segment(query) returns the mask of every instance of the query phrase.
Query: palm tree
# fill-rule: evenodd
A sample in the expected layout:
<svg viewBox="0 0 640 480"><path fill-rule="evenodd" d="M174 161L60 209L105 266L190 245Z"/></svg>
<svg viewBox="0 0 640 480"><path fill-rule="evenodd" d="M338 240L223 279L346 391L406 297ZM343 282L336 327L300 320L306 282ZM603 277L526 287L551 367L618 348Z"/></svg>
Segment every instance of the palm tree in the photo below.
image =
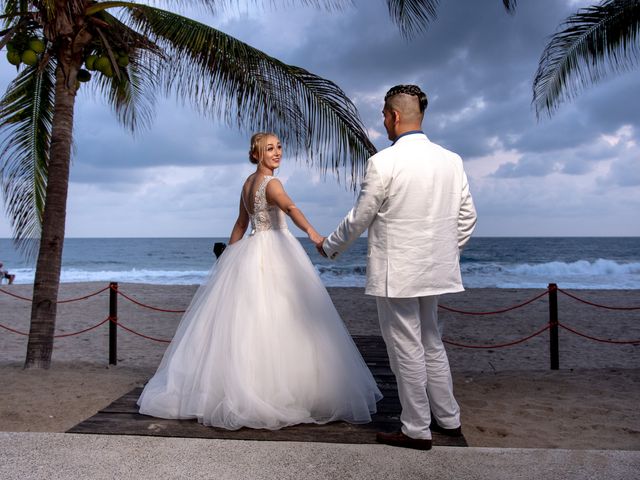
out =
<svg viewBox="0 0 640 480"><path fill-rule="evenodd" d="M538 117L543 111L551 116L562 102L573 99L578 93L591 84L597 83L611 73L617 73L629 70L637 66L640 52L640 0L604 0L599 4L581 9L564 21L560 29L551 39L542 53L533 85L533 103Z"/></svg>

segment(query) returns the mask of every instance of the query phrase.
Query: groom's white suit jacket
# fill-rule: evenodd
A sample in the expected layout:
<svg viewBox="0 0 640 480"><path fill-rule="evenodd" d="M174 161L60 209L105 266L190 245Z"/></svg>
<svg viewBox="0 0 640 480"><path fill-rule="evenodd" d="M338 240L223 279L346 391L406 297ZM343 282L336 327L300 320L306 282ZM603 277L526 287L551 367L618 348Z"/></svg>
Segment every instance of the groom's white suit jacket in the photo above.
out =
<svg viewBox="0 0 640 480"><path fill-rule="evenodd" d="M334 259L368 228L368 252L366 294L385 297L415 297L463 291L459 262L460 251L469 239L476 224L476 213L461 159L458 155L433 143L422 133L412 133L400 137L395 144L377 153L368 160L366 172L356 204L330 236L324 241L323 247L328 256Z"/></svg>

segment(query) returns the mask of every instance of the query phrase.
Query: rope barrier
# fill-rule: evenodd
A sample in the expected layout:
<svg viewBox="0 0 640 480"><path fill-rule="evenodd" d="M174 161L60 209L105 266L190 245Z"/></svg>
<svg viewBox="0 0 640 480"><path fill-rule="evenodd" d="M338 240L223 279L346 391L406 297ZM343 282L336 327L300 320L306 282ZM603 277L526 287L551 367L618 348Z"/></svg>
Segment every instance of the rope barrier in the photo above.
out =
<svg viewBox="0 0 640 480"><path fill-rule="evenodd" d="M24 336L28 336L30 334L22 332L11 328L2 324L0 324L0 328L2 328L16 334Z"/></svg>
<svg viewBox="0 0 640 480"><path fill-rule="evenodd" d="M485 346L479 345L471 345L458 343L448 340L443 340L443 342L452 345L464 348L483 349L495 349L507 347L526 342L527 341L541 334L550 328L552 324L548 324L541 329L526 337L508 343L492 345Z"/></svg>
<svg viewBox="0 0 640 480"><path fill-rule="evenodd" d="M135 304L144 308L156 311L168 313L184 313L186 310L178 310L164 309L144 304L125 294L121 291L119 289L115 289L115 291L126 299Z"/></svg>
<svg viewBox="0 0 640 480"><path fill-rule="evenodd" d="M558 326L572 333L585 338L595 341L603 343L614 344L640 344L640 339L636 340L623 341L617 340L613 340L603 339L591 336L580 332L568 326L558 322Z"/></svg>
<svg viewBox="0 0 640 480"><path fill-rule="evenodd" d="M615 307L603 305L591 302L580 298L562 289L558 288L556 289L565 295L570 297L582 303L599 308L607 309L612 310L620 310L625 311L640 310L640 307Z"/></svg>
<svg viewBox="0 0 640 480"><path fill-rule="evenodd" d="M71 333L54 335L54 338L63 338L78 335L92 330L100 326L109 321L111 317L108 317L103 320L97 324L91 327L75 332ZM29 333L22 332L14 329L10 327L0 324L0 328L2 328L16 334L24 336L29 336Z"/></svg>
<svg viewBox="0 0 640 480"><path fill-rule="evenodd" d="M1 292L18 299L31 302L32 300L32 299L20 296L16 294L12 293L0 288L0 292Z"/></svg>
<svg viewBox="0 0 640 480"><path fill-rule="evenodd" d="M529 304L549 294L549 289L545 290L545 291L531 299L517 305L500 310L485 312L475 312L460 310L449 307L443 305L439 305L439 308L450 312L457 313L465 315L473 315L477 316L484 315L490 315L503 313L517 309Z"/></svg>
<svg viewBox="0 0 640 480"><path fill-rule="evenodd" d="M158 342L165 343L170 343L171 341L172 340L161 339L156 337L152 337L144 334L139 333L128 327L127 327L118 321L113 319L114 318L109 318L112 322L113 323L119 327L133 334L143 338Z"/></svg>
<svg viewBox="0 0 640 480"><path fill-rule="evenodd" d="M95 292L82 297L62 300L59 300L55 303L59 304L70 303L87 299L97 295L111 288L108 286ZM0 292L4 293L8 295L25 301L32 302L32 298L23 297L13 293L7 291L3 289L0 289Z"/></svg>
<svg viewBox="0 0 640 480"><path fill-rule="evenodd" d="M93 293L86 295L85 296L72 299L68 299L57 301L58 304L70 303L87 299L97 295L107 290L109 290L109 286L106 287L101 289Z"/></svg>
<svg viewBox="0 0 640 480"><path fill-rule="evenodd" d="M105 323L111 319L111 317L106 317L104 320L97 324L93 326L77 332L66 334L54 335L54 338L61 338L73 336L81 334L97 328Z"/></svg>
<svg viewBox="0 0 640 480"><path fill-rule="evenodd" d="M526 342L548 330L550 331L550 351L555 351L557 356L557 329L560 327L574 334L593 341L604 343L621 345L625 344L640 345L640 340L612 340L595 337L578 331L557 321L557 291L580 302L590 306L612 310L627 311L640 310L640 307L618 307L603 305L580 298L562 289L558 288L556 284L550 284L546 290L530 299L513 306L493 311L477 312L457 309L443 305L439 305L440 309L457 314L479 316L500 314L518 309L549 295L550 315L549 323L542 328L525 337L505 343L490 345L471 345L444 339L444 343L462 348L477 349L496 349L509 347ZM145 339L162 343L170 343L170 340L155 337L141 333L119 322L117 316L117 296L119 295L138 306L159 312L172 313L184 313L185 310L166 309L145 304L119 290L116 283L112 282L111 284L97 291L81 297L57 301L58 304L70 303L88 299L106 291L110 289L110 313L108 317L95 325L76 332L54 335L54 338L63 338L79 335L95 329L110 321L110 363L112 343L115 352L115 333L118 326L130 333ZM0 324L0 328L19 335L28 336L29 334L2 324ZM18 299L31 302L30 298L23 297L0 288L0 292ZM557 363L552 354L551 369L558 369Z"/></svg>

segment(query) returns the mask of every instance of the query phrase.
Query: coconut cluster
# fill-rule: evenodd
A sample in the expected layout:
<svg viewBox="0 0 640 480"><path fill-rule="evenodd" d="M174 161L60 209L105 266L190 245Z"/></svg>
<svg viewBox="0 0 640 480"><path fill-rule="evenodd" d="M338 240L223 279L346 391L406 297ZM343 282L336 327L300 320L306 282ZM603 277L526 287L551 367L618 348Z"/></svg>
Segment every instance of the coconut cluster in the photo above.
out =
<svg viewBox="0 0 640 480"><path fill-rule="evenodd" d="M77 76L77 82L87 82L92 79L92 71L97 71L107 77L113 77L116 69L128 67L130 60L128 53L124 50L114 51L110 55L103 51L101 47L97 47L93 45L84 61L85 68L79 69ZM18 67L22 64L33 66L37 65L40 60L41 55L45 52L46 46L44 39L34 36L32 32L22 32L15 35L7 45L7 60L13 65ZM115 60L112 62L111 57Z"/></svg>
<svg viewBox="0 0 640 480"><path fill-rule="evenodd" d="M85 64L86 70L81 69L78 74L78 81L88 81L91 77L90 71L97 71L108 77L113 77L114 73L114 66L109 56L105 53L101 54L90 54L85 60ZM123 51L114 52L116 68L125 68L129 63L129 57L127 53Z"/></svg>
<svg viewBox="0 0 640 480"><path fill-rule="evenodd" d="M44 52L46 47L43 39L37 37L23 36L16 36L6 45L7 49L7 60L13 65L17 67L22 63L29 66L34 66L39 62L40 56Z"/></svg>

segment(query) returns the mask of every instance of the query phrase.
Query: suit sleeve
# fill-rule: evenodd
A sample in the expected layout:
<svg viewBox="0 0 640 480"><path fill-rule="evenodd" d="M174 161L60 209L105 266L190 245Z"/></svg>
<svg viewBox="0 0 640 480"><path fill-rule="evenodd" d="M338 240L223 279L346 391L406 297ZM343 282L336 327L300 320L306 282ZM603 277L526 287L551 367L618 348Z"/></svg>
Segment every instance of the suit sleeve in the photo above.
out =
<svg viewBox="0 0 640 480"><path fill-rule="evenodd" d="M466 173L463 172L463 183L461 199L461 204L458 219L458 246L460 250L462 250L470 238L474 230L477 220L477 216L470 190Z"/></svg>
<svg viewBox="0 0 640 480"><path fill-rule="evenodd" d="M366 171L357 200L354 206L341 222L333 233L326 238L323 244L323 248L325 252L330 259L335 259L338 255L346 250L372 223L385 199L385 192L382 180L373 162L369 160Z"/></svg>

